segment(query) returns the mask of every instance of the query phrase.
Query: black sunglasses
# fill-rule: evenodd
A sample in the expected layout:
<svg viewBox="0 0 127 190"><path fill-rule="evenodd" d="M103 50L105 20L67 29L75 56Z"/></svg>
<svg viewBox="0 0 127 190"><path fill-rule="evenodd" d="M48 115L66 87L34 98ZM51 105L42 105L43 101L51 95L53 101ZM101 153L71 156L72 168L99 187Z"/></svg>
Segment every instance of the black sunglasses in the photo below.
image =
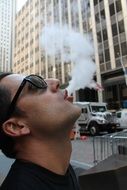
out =
<svg viewBox="0 0 127 190"><path fill-rule="evenodd" d="M15 95L12 100L7 113L6 117L4 121L6 121L12 114L13 113L16 106L16 103L19 97L19 96L21 93L26 83L27 82L28 82L34 86L35 88L40 89L45 89L47 88L47 84L44 79L40 76L36 75L30 75L26 77L25 77L19 87Z"/></svg>

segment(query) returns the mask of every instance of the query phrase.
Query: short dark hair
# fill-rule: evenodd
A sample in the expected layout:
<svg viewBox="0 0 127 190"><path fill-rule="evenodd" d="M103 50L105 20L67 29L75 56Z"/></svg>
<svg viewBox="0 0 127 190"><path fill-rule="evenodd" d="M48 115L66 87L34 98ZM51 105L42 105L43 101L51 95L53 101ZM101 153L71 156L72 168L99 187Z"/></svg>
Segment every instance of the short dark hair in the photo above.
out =
<svg viewBox="0 0 127 190"><path fill-rule="evenodd" d="M16 154L14 147L15 143L13 138L12 137L5 134L2 128L3 121L5 121L6 116L9 106L11 102L11 93L7 87L3 85L0 84L0 148L5 155L10 158L15 158ZM18 117L22 115L20 114L24 114L24 112L23 112L17 107L16 106L14 113L13 111L13 115L18 116ZM5 77L11 74L14 74L10 72L3 72L1 73L0 74L0 81Z"/></svg>

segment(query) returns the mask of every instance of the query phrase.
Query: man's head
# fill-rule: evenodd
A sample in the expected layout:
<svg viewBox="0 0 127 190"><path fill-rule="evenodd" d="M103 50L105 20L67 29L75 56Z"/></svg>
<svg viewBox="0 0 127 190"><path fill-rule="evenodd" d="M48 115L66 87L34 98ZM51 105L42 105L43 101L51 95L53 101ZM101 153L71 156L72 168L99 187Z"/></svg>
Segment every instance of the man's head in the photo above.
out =
<svg viewBox="0 0 127 190"><path fill-rule="evenodd" d="M14 74L10 74L2 78L0 82L0 104L3 109L0 110L0 129L1 127L0 134L0 146L3 151L7 156L11 157L15 157L17 151L15 144L23 141L27 142L27 139L32 140L40 141L44 138L57 138L60 136L69 134L70 131L76 120L80 114L79 108L75 106L70 103L69 98L66 93L61 92L59 88L59 80L55 79L49 79L45 80L38 76L33 75L25 77L22 75Z"/></svg>

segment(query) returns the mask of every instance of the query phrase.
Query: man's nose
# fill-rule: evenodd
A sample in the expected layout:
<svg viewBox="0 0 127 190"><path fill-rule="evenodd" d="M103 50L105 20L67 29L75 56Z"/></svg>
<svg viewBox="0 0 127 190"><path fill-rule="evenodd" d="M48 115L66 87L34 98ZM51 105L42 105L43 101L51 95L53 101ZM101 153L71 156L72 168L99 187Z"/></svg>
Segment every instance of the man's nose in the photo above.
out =
<svg viewBox="0 0 127 190"><path fill-rule="evenodd" d="M58 79L50 78L49 79L45 79L45 80L47 83L49 88L52 92L56 92L59 88L60 84L60 81Z"/></svg>

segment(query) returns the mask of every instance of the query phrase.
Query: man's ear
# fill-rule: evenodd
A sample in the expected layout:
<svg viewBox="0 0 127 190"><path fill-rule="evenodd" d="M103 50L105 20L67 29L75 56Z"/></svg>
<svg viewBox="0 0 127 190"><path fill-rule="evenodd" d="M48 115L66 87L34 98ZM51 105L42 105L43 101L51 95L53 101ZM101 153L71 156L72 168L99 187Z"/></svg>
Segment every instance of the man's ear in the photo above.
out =
<svg viewBox="0 0 127 190"><path fill-rule="evenodd" d="M21 120L22 121L18 120L14 119L15 118L11 118L5 122L2 126L3 130L5 133L6 134L10 136L15 137L26 135L30 133L30 130L27 124Z"/></svg>

